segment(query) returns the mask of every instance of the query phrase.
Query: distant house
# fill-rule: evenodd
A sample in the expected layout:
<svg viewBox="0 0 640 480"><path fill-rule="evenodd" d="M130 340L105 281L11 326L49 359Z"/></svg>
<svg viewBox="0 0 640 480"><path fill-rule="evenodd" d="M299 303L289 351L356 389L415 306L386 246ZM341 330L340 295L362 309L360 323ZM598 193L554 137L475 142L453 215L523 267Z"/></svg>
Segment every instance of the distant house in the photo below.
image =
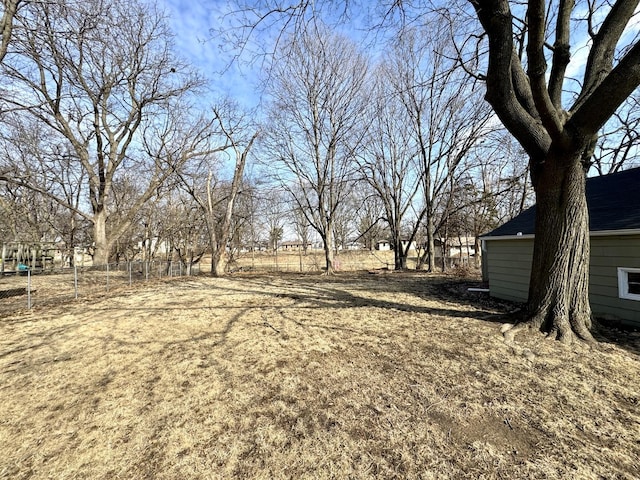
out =
<svg viewBox="0 0 640 480"><path fill-rule="evenodd" d="M595 316L615 318L640 327L640 167L608 175L587 179L586 191L590 220L591 255L590 262L590 302ZM534 239L535 206L482 237L483 277L489 282L490 295L499 298L522 302L527 301Z"/></svg>
<svg viewBox="0 0 640 480"><path fill-rule="evenodd" d="M305 246L304 242L298 240L296 241L286 241L279 244L279 249L283 251L297 251L301 250L303 251L305 250ZM307 244L308 248L309 244Z"/></svg>
<svg viewBox="0 0 640 480"><path fill-rule="evenodd" d="M469 263L471 258L476 255L475 248L475 237L462 236L464 237L458 237L450 238L446 243L447 257L451 262L453 264L462 264ZM442 245L442 241L440 241L440 246Z"/></svg>
<svg viewBox="0 0 640 480"><path fill-rule="evenodd" d="M360 250L364 248L364 245L359 242L355 241L350 241L343 246L339 247L340 250L344 250L355 251Z"/></svg>
<svg viewBox="0 0 640 480"><path fill-rule="evenodd" d="M377 242L376 246L376 250L382 251L386 251L391 250L391 242L388 240L381 240ZM406 240L401 240L402 248L405 250L410 241ZM411 250L416 250L416 242L412 241L409 248Z"/></svg>
<svg viewBox="0 0 640 480"><path fill-rule="evenodd" d="M383 251L387 251L391 249L391 245L389 241L387 240L381 240L376 243L376 250Z"/></svg>

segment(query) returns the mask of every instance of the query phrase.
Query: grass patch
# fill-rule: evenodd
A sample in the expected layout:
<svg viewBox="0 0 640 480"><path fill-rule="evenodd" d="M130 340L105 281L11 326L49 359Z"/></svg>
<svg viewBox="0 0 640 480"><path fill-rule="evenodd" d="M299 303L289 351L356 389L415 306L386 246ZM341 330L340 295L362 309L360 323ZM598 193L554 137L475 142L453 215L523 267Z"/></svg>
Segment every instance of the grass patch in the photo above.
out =
<svg viewBox="0 0 640 480"><path fill-rule="evenodd" d="M564 346L535 334L517 337L536 357L517 355L503 343L498 329L507 316L505 306L465 296L459 279L413 274L372 274L245 276L215 279L201 277L147 284L109 298L90 299L0 318L0 479L69 479L152 478L156 479L279 478L505 478L636 478L640 469L640 345L637 333L605 330L600 347Z"/></svg>

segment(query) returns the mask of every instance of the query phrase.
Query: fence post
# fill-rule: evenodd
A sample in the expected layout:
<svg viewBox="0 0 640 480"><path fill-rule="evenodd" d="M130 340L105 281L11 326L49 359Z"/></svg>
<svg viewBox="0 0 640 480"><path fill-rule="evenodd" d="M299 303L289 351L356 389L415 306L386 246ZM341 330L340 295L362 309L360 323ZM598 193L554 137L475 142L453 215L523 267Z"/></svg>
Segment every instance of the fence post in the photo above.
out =
<svg viewBox="0 0 640 480"><path fill-rule="evenodd" d="M32 309L31 292L31 269L27 270L27 305L28 309Z"/></svg>
<svg viewBox="0 0 640 480"><path fill-rule="evenodd" d="M129 285L131 288L132 284L132 261L130 261L128 262L129 270Z"/></svg>
<svg viewBox="0 0 640 480"><path fill-rule="evenodd" d="M107 293L109 290L109 265L107 262L106 267L106 287Z"/></svg>
<svg viewBox="0 0 640 480"><path fill-rule="evenodd" d="M74 261L74 288L75 298L77 301L78 297L78 275L77 266Z"/></svg>

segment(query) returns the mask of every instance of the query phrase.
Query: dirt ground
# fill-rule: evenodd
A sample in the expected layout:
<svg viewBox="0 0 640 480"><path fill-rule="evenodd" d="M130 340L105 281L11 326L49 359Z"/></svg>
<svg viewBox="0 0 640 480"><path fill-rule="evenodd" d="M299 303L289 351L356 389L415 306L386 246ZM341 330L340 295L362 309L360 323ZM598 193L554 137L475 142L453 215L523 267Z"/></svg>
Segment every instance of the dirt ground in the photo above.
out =
<svg viewBox="0 0 640 480"><path fill-rule="evenodd" d="M236 275L222 279L200 277L159 281L114 291L110 297L87 298L0 317L0 479L300 479L395 478L422 479L640 479L640 333L602 328L597 348L580 345L567 347L534 333L517 337L518 349L505 346L499 331L515 306L491 301L466 291L467 282L455 278L414 274Z"/></svg>

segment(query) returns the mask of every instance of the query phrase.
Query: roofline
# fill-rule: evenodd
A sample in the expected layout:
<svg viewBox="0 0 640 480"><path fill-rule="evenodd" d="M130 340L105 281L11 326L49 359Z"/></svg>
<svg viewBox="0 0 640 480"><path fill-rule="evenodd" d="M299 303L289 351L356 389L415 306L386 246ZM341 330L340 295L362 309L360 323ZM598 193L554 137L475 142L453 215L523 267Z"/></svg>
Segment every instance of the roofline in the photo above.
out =
<svg viewBox="0 0 640 480"><path fill-rule="evenodd" d="M589 232L591 237L610 236L617 236L640 235L640 229L624 229L620 230L606 230ZM510 235L488 236L481 236L480 239L486 241L492 240L523 239L531 239L535 238L535 234L521 234L519 235Z"/></svg>
<svg viewBox="0 0 640 480"><path fill-rule="evenodd" d="M631 229L609 230L604 230L600 231L590 232L590 236L611 236L618 235L616 236L636 235L640 235L640 229L636 228L637 229Z"/></svg>
<svg viewBox="0 0 640 480"><path fill-rule="evenodd" d="M480 239L484 241L495 240L517 239L520 240L528 239L532 239L536 236L533 234L520 234L518 235L509 235L487 236L481 236Z"/></svg>

